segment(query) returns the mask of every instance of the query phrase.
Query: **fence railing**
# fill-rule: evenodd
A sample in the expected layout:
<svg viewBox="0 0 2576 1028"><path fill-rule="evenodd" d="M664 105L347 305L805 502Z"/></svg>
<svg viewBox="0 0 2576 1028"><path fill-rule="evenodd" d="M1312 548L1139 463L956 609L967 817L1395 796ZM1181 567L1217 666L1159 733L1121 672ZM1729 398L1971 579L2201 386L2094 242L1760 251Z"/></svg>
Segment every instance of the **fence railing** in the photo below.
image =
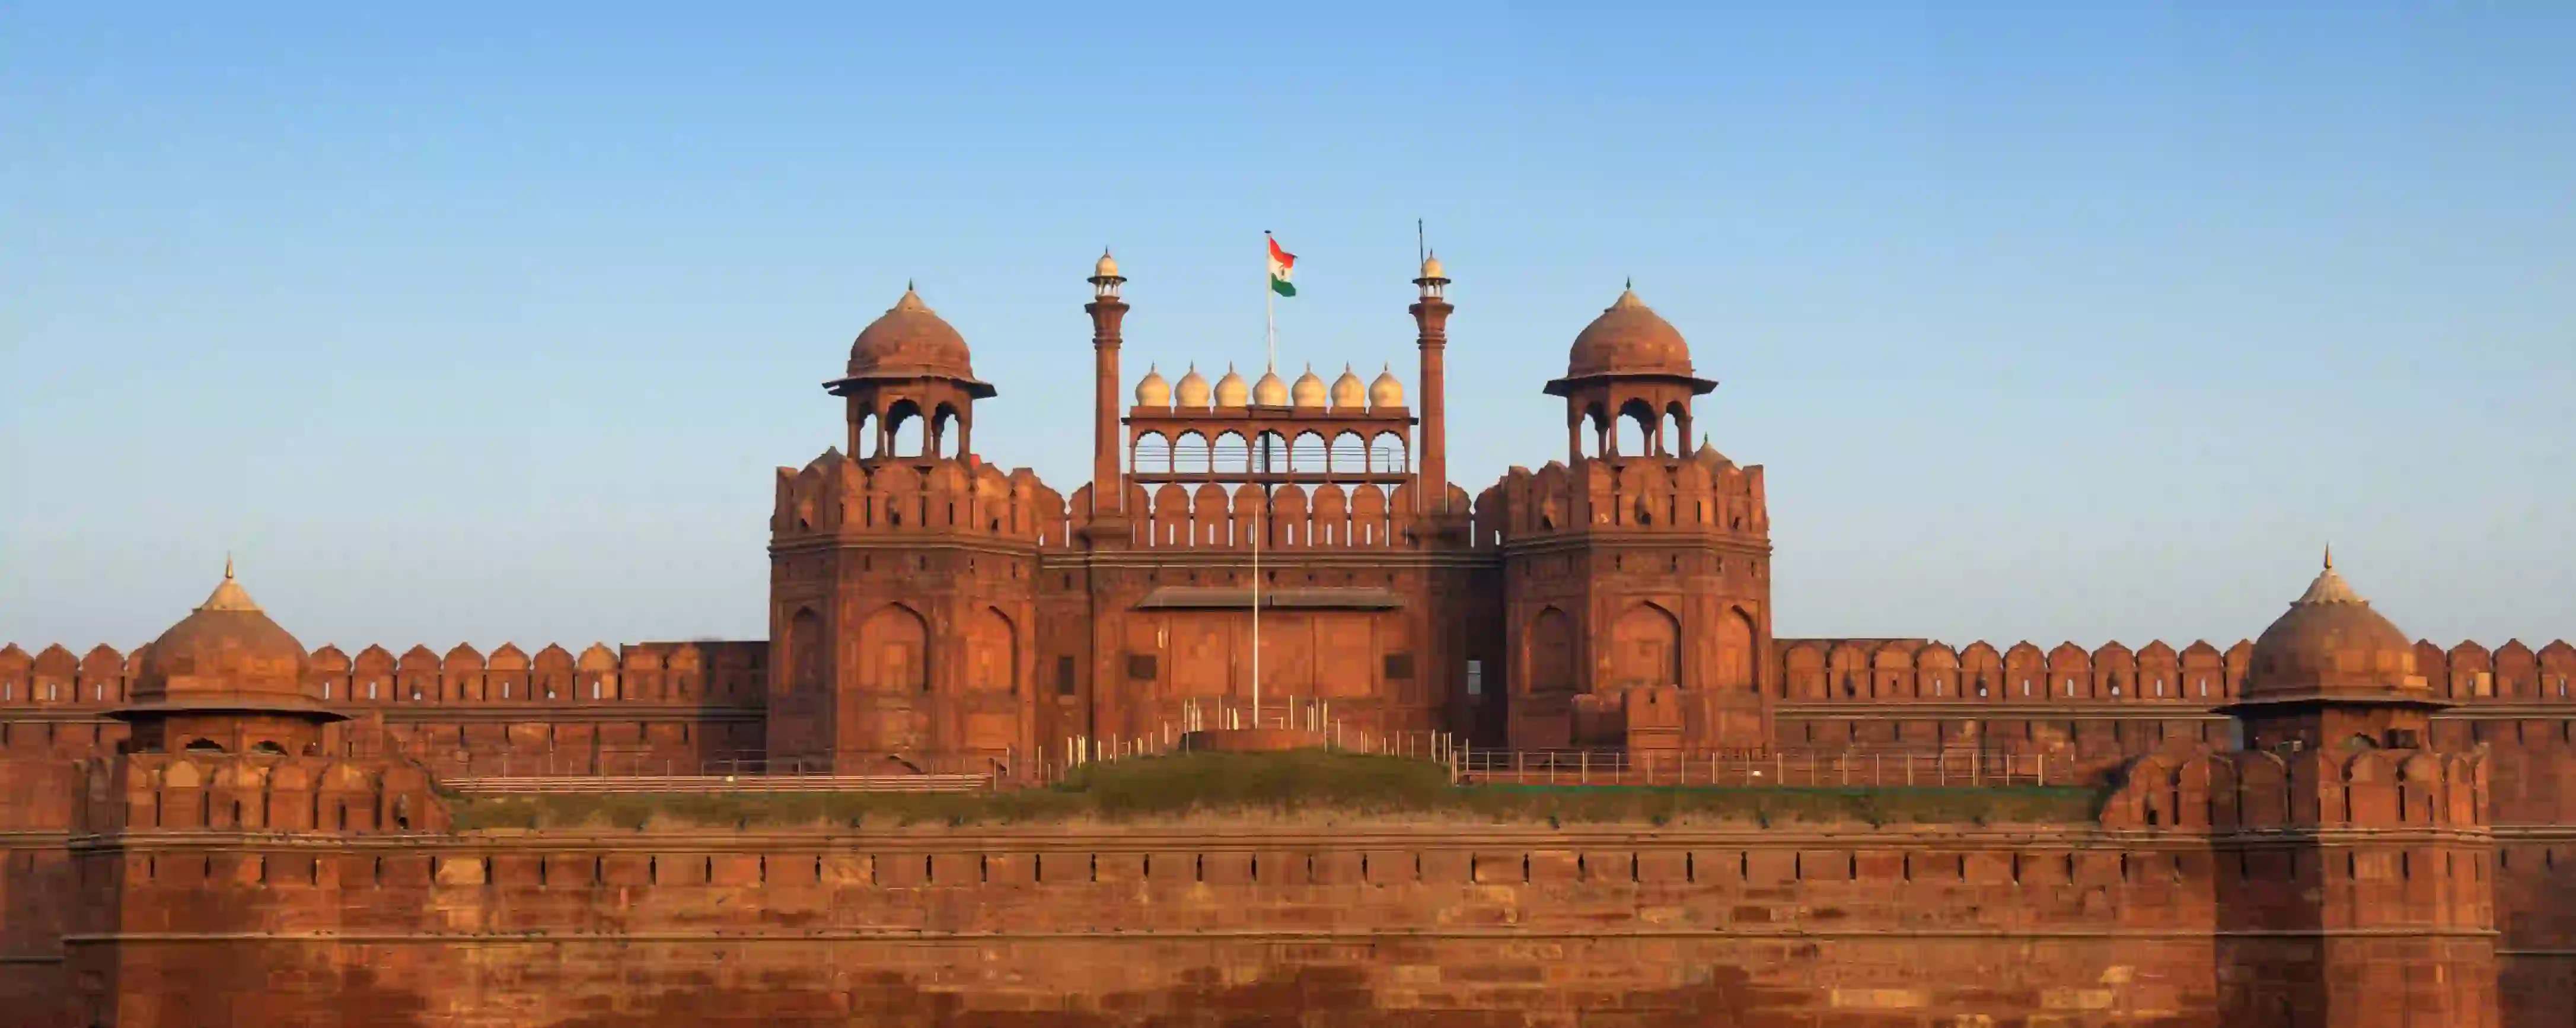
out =
<svg viewBox="0 0 2576 1028"><path fill-rule="evenodd" d="M1357 723L1334 712L1330 701L1310 698L1289 698L1255 708L1247 704L1187 701L1175 718L1139 735L1076 736L1062 741L1060 751L1044 755L1036 771L1041 784L1058 782L1080 765L1185 752L1192 748L1192 733L1223 730L1266 729L1311 732L1324 748L1345 752L1390 755L1448 763L1463 747L1453 733L1437 730L1388 731Z"/></svg>
<svg viewBox="0 0 2576 1028"><path fill-rule="evenodd" d="M2052 760L2049 755L1976 752L1932 753L1637 753L1620 749L1582 750L1482 750L1462 746L1447 759L1456 781L1469 784L1779 787L1984 787L2078 785L2076 769L2063 757Z"/></svg>
<svg viewBox="0 0 2576 1028"><path fill-rule="evenodd" d="M998 784L992 776L973 774L878 775L816 775L558 776L449 779L442 784L469 795L610 794L712 792L764 792L962 793L989 790Z"/></svg>

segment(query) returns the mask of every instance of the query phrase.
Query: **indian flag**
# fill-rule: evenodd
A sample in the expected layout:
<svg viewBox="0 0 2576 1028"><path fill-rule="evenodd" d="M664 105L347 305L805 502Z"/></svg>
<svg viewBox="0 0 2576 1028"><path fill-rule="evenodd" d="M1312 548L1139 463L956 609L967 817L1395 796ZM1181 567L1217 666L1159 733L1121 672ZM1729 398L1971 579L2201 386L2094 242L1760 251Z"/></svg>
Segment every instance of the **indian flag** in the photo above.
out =
<svg viewBox="0 0 2576 1028"><path fill-rule="evenodd" d="M1268 239L1268 267L1270 286L1277 295L1291 297L1297 294L1291 279L1296 257L1279 246L1274 239Z"/></svg>

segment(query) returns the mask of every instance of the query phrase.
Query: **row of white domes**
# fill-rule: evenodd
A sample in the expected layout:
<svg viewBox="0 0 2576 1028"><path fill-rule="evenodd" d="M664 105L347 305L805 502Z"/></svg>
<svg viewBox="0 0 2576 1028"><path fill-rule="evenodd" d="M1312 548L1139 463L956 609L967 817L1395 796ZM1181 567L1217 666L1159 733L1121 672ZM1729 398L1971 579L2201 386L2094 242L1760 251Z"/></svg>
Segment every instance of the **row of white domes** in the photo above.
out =
<svg viewBox="0 0 2576 1028"><path fill-rule="evenodd" d="M1176 386L1169 383L1154 369L1135 388L1135 401L1139 407L1178 407L1186 409L1231 409L1249 406L1319 408L1356 412L1368 409L1394 409L1404 407L1403 387L1388 369L1366 386L1347 365L1343 373L1329 388L1309 367L1292 385L1283 381L1272 368L1258 382L1248 385L1232 367L1213 386L1192 366Z"/></svg>

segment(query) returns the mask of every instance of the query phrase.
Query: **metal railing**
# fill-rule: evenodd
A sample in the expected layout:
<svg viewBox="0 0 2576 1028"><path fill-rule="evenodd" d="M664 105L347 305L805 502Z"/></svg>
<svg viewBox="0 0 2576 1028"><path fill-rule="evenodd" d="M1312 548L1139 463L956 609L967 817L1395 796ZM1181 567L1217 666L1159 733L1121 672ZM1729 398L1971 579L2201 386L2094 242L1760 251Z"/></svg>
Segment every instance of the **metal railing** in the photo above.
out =
<svg viewBox="0 0 2576 1028"><path fill-rule="evenodd" d="M775 776L753 775L609 776L546 776L448 780L442 783L464 795L602 794L698 792L767 792L959 793L984 791L996 787L995 777L981 774L851 775L812 774Z"/></svg>
<svg viewBox="0 0 2576 1028"><path fill-rule="evenodd" d="M1622 749L1486 750L1461 747L1447 759L1455 780L1465 784L1765 787L1970 788L2080 784L2074 768L2062 757L2052 761L2049 755L1982 752L1924 753L1866 753L1634 752Z"/></svg>

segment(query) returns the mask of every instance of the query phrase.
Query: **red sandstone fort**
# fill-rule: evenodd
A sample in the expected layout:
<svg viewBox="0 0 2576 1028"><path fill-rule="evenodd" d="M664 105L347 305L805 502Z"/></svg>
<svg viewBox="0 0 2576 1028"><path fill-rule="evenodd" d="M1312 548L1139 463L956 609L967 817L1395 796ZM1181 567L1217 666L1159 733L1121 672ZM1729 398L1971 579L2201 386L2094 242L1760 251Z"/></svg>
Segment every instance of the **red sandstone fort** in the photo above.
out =
<svg viewBox="0 0 2576 1028"><path fill-rule="evenodd" d="M0 1022L40 1026L967 1025L2565 1026L2576 1023L2576 895L2560 897L2561 851L2576 859L2576 647L2410 641L2328 566L2254 642L2095 646L1776 636L1764 473L1693 439L1693 402L1715 389L1675 328L1628 292L1584 328L1532 412L1562 406L1567 452L1469 494L1446 477L1447 278L1436 258L1420 268L1411 383L1394 374L1124 376L1122 275L1105 254L1091 277L1094 462L1069 492L985 462L973 441L976 404L996 398L960 335L911 290L856 338L839 378L845 437L775 482L767 640L522 648L304 647L233 579L148 646L0 650ZM455 806L478 789L623 789L646 797L753 788L1042 787L1071 767L1242 733L1436 759L1459 782L1593 788L2099 789L2098 812L2079 822L1488 823L1432 818L1272 819L1236 812L1141 823L490 828L460 825Z"/></svg>

